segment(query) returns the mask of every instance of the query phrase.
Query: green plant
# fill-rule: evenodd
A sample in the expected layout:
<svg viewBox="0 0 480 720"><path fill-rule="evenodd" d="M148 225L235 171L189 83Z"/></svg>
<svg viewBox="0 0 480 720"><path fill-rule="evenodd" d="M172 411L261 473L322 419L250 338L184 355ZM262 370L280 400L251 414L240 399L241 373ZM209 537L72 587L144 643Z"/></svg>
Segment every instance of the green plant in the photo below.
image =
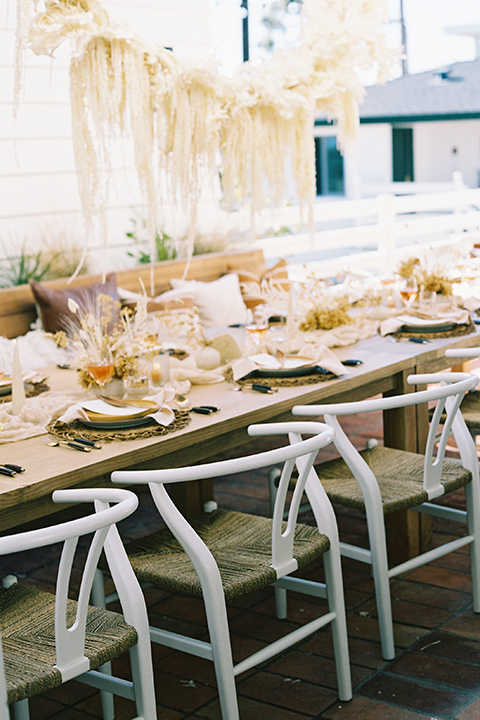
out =
<svg viewBox="0 0 480 720"><path fill-rule="evenodd" d="M177 255L176 249L170 236L164 232L157 231L155 235L155 243L154 256L152 259L152 249L148 241L145 237L141 237L141 233L145 230L146 224L144 220L133 218L129 218L134 226L133 230L126 233L126 236L135 242L136 248L136 252L127 251L127 255L136 259L139 264L147 264L153 261L161 261L175 259Z"/></svg>
<svg viewBox="0 0 480 720"><path fill-rule="evenodd" d="M56 258L56 254L52 256L46 261L41 250L33 254L29 253L26 248L26 244L24 241L18 255L10 255L4 250L5 259L2 261L3 267L0 266L0 286L5 287L27 284L32 280L39 281L43 279L48 272L52 264Z"/></svg>

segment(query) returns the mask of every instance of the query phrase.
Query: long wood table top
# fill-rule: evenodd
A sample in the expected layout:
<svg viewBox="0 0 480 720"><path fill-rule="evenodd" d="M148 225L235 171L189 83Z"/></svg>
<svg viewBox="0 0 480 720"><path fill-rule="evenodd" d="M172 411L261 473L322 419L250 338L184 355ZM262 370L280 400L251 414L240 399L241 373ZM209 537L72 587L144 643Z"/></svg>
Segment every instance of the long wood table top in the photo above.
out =
<svg viewBox="0 0 480 720"><path fill-rule="evenodd" d="M480 343L478 330L472 334L458 338L437 339L423 345L402 340L397 342L378 336L335 351L340 359L355 358L362 360L363 365L347 369L348 373L337 379L292 387L281 387L273 396L250 392L236 392L226 383L193 387L188 396L193 405L214 404L221 410L211 415L192 414L189 426L175 432L146 439L105 442L101 450L83 453L65 447L49 448L37 437L2 445L0 449L0 463L10 462L22 465L27 471L14 477L0 476L0 530L11 528L59 509L50 501L51 493L56 489L77 486L108 485L111 472L115 469L173 467L207 459L220 452L231 451L248 440L246 429L250 424L292 418L291 409L294 405L330 401L362 399L379 394L403 392L405 376L420 367L422 372L432 369L438 370L451 364L444 357L445 348L474 346ZM45 370L52 390L76 388L75 372L52 367Z"/></svg>

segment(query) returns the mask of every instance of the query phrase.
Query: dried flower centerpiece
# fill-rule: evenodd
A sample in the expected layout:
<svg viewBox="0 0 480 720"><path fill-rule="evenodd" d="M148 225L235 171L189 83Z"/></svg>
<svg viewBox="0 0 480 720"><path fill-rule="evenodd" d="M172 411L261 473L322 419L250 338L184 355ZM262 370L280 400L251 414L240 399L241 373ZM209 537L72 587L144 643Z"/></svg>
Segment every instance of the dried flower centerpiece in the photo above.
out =
<svg viewBox="0 0 480 720"><path fill-rule="evenodd" d="M71 364L78 370L78 379L81 386L87 389L97 386L104 387L111 379L124 380L138 373L141 359L149 353L153 355L157 337L148 332L148 321L146 309L146 301L139 301L135 313L129 308L121 309L118 301L105 294L99 294L93 302L80 304L70 298L68 304L72 316L65 320L65 329L53 336L59 346L67 348L71 354Z"/></svg>
<svg viewBox="0 0 480 720"><path fill-rule="evenodd" d="M424 261L417 257L412 256L403 261L398 268L398 274L402 279L406 280L411 278L415 279L419 288L423 288L423 292L435 292L449 298L453 292L452 286L453 282L447 269L442 267L437 263L431 267Z"/></svg>
<svg viewBox="0 0 480 720"><path fill-rule="evenodd" d="M311 278L303 287L299 297L300 305L304 308L308 308L304 317L299 325L299 329L304 332L319 330L330 330L340 326L349 324L353 322L349 312L353 307L345 293L334 293L330 287L322 280Z"/></svg>

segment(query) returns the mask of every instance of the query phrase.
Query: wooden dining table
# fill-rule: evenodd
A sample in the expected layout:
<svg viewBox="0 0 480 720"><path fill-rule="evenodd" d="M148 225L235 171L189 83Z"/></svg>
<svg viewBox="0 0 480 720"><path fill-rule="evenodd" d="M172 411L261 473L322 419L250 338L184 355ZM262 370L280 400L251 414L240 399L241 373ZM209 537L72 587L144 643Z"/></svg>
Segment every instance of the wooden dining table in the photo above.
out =
<svg viewBox="0 0 480 720"><path fill-rule="evenodd" d="M102 449L83 453L64 446L52 448L45 445L39 436L0 446L0 463L22 464L26 471L11 478L0 474L0 532L19 527L26 523L52 514L63 508L51 502L53 490L72 487L109 486L112 471L120 469L148 469L174 467L204 461L220 453L235 455L238 447L251 440L246 432L250 424L292 419L291 410L294 405L366 399L380 394L386 396L413 391L406 379L411 373L437 371L452 365L445 357L446 348L472 347L480 344L477 326L473 333L459 337L431 339L427 344L417 344L404 339L395 342L387 337L372 337L345 348L334 350L340 360L355 358L362 361L362 365L346 368L346 374L334 379L310 384L280 387L273 395L247 391L235 392L227 382L193 386L188 396L193 405L216 405L220 411L209 415L191 414L189 425L174 432L141 439L118 440L103 443ZM426 409L410 408L384 413L384 441L386 445L414 451L423 451L428 421ZM429 519L408 511L397 513L389 521L390 555L396 561L410 557L429 544ZM212 497L212 488L209 484L189 483L171 489L185 514L190 516L201 510L204 502ZM77 390L75 371L50 367L44 370L51 390Z"/></svg>

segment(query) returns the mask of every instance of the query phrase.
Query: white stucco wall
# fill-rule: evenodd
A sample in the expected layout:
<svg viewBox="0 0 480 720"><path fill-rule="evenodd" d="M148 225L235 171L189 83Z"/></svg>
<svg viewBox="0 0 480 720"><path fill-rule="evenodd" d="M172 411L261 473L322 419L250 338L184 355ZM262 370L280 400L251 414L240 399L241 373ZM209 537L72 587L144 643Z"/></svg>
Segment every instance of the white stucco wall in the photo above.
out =
<svg viewBox="0 0 480 720"><path fill-rule="evenodd" d="M454 171L461 171L464 183L470 188L480 187L480 120L440 121L398 124L394 127L408 127L413 129L414 157L414 174L416 183L451 183ZM382 184L386 186L392 183L392 125L388 123L360 124L356 157L345 163L346 174L352 176L357 172L358 180L359 194L368 194L380 192Z"/></svg>
<svg viewBox="0 0 480 720"><path fill-rule="evenodd" d="M0 49L0 253L12 245L19 246L25 241L34 248L38 248L44 236L51 239L66 232L80 242L84 241L83 223L73 157L70 119L69 76L69 54L66 48L56 52L53 60L28 53L24 96L15 121L12 116L14 44L16 1L8 0L7 7L2 3L0 22L2 33ZM102 0L111 18L127 24L134 32L159 44L170 47L176 52L190 56L207 56L212 48L208 14L211 0L135 0ZM124 247L114 247L115 243L126 246L125 233L132 229L129 220L133 213L132 208L141 202L130 150L122 148L113 160L114 172L109 205L109 266L120 267L129 262ZM100 252L92 254L94 265L102 263ZM95 242L100 247L100 237Z"/></svg>
<svg viewBox="0 0 480 720"><path fill-rule="evenodd" d="M392 150L391 127L387 124L361 124L359 130L356 169L362 184L376 184L390 182L392 177Z"/></svg>
<svg viewBox="0 0 480 720"><path fill-rule="evenodd" d="M418 123L413 124L414 134L414 149L415 179L419 182L435 181L450 182L454 171L460 171L467 186L474 188L479 186L480 160L480 120L458 120L456 121L445 121Z"/></svg>

